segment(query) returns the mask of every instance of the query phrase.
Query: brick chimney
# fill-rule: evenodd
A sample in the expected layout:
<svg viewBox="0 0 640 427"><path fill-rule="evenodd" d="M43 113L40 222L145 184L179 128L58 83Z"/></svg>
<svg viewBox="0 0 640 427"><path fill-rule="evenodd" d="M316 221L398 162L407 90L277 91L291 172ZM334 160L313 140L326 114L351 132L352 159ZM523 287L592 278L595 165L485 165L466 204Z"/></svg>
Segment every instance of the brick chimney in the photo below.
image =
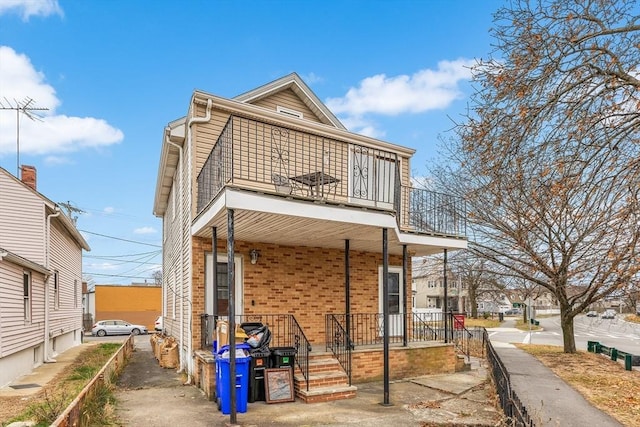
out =
<svg viewBox="0 0 640 427"><path fill-rule="evenodd" d="M36 167L27 165L21 165L21 178L22 182L30 187L34 190L37 190L36 185Z"/></svg>

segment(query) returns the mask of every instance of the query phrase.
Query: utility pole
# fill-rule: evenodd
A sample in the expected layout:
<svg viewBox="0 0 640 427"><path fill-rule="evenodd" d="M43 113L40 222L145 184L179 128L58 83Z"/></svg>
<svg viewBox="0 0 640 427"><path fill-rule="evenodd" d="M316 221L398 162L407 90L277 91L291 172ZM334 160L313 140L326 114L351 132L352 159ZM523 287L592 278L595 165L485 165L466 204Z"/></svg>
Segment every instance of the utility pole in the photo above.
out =
<svg viewBox="0 0 640 427"><path fill-rule="evenodd" d="M0 101L0 110L16 110L16 131L17 159L17 170L16 177L21 178L20 175L20 113L22 112L25 116L34 121L42 121L42 117L37 114L36 111L45 111L49 110L48 108L38 107L35 106L35 102L31 97L26 97L21 101L14 100L13 103L4 97L4 102Z"/></svg>
<svg viewBox="0 0 640 427"><path fill-rule="evenodd" d="M74 225L76 225L78 217L77 215L73 216L74 213L78 213L81 214L86 212L72 205L70 201L69 201L65 203L57 203L61 206L67 211L67 216L73 221Z"/></svg>

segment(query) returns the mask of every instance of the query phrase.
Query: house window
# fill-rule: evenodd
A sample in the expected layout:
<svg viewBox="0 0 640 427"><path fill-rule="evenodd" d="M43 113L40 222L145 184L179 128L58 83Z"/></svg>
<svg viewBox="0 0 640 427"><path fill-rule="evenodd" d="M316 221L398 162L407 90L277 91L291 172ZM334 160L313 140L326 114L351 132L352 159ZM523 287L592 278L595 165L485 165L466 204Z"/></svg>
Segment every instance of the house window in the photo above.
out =
<svg viewBox="0 0 640 427"><path fill-rule="evenodd" d="M31 274L27 271L23 271L23 306L24 320L28 322L31 321Z"/></svg>
<svg viewBox="0 0 640 427"><path fill-rule="evenodd" d="M294 117L303 119L303 113L295 110L284 107L278 106L276 108L277 112Z"/></svg>
<svg viewBox="0 0 640 427"><path fill-rule="evenodd" d="M54 271L54 307L55 309L59 309L59 275L58 271Z"/></svg>

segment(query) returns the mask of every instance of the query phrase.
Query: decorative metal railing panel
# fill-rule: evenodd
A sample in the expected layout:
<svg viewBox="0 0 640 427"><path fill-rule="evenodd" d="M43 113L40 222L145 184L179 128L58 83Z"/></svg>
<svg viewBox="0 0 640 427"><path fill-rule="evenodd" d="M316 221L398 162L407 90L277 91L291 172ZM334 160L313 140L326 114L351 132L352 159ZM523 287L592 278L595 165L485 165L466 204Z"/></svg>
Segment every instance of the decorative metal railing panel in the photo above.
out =
<svg viewBox="0 0 640 427"><path fill-rule="evenodd" d="M394 212L400 227L408 231L460 237L464 237L466 230L466 216L464 203L461 199L443 194L401 185L400 159L396 153L339 140L238 116L231 116L226 124L197 177L197 212L201 212L217 195L224 186L230 185L313 201L319 200L347 205L377 208Z"/></svg>
<svg viewBox="0 0 640 427"><path fill-rule="evenodd" d="M521 426L534 427L535 425L525 406L521 402L518 396L511 386L509 374L492 345L485 328L483 335L483 340L486 350L486 356L496 388L500 403L504 413L508 418L510 425Z"/></svg>

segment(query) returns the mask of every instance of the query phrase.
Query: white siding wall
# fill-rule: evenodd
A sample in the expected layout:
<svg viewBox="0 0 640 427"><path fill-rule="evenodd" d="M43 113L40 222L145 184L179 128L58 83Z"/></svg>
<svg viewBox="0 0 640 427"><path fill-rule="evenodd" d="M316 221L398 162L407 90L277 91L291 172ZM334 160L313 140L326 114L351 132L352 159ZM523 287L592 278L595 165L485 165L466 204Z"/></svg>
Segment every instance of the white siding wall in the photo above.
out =
<svg viewBox="0 0 640 427"><path fill-rule="evenodd" d="M19 182L0 171L0 247L5 249L39 264L44 265L44 223L45 209L43 200L38 195L26 188Z"/></svg>
<svg viewBox="0 0 640 427"><path fill-rule="evenodd" d="M56 219L52 219L51 232L51 250L49 264L50 270L58 271L59 295L59 306L55 308L53 276L49 278L48 285L50 294L49 303L50 322L49 337L54 338L73 331L79 331L82 326L82 306L81 302L82 294L81 290L82 276L82 250L63 228ZM60 353L68 348L57 345L56 352ZM73 290L77 285L77 290ZM60 344L59 339L56 344Z"/></svg>
<svg viewBox="0 0 640 427"><path fill-rule="evenodd" d="M23 305L23 276L24 268L6 261L0 261L0 318L0 358L10 355L19 351L42 343L44 338L44 277L41 273L31 272L32 289L31 296L31 321L25 321Z"/></svg>
<svg viewBox="0 0 640 427"><path fill-rule="evenodd" d="M0 261L0 386L21 375L43 362L45 342L45 275L31 270L31 320L25 320L23 301L23 273L30 270L5 260ZM54 310L53 276L47 281L50 291L49 318L50 326L48 336L52 338L49 344L49 349L60 353L80 342L82 307L81 301L82 249L66 231L57 219L53 218L51 230L51 250L49 254L49 268L59 272L60 305ZM46 224L45 199L0 170L0 247L46 268ZM76 304L74 286L77 280L77 302Z"/></svg>

